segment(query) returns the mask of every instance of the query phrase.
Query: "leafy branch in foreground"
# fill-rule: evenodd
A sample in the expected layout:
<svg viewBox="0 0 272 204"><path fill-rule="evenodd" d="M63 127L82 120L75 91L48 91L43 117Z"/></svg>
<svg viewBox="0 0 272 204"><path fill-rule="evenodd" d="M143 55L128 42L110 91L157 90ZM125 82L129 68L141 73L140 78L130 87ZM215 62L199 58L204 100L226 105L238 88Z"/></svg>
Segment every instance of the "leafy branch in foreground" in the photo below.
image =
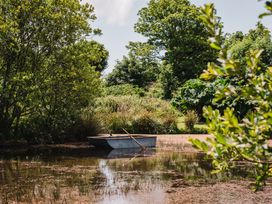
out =
<svg viewBox="0 0 272 204"><path fill-rule="evenodd" d="M244 66L227 54L229 50L220 42L221 28L217 26L218 21L215 15L215 9L213 4L207 4L202 10L202 18L206 25L212 37L210 39L212 47L220 51L218 63L210 63L207 70L202 74L202 78L208 80L218 78L236 78L237 84L232 84L217 92L215 99L216 101L232 97L236 100L244 100L252 107L243 118L238 118L235 109L227 108L222 115L218 110L214 110L210 107L204 107L204 116L207 120L209 132L213 137L204 142L196 139L191 141L197 148L204 151L213 160L213 164L216 170L213 172L219 172L231 169L239 161L246 161L251 163L255 167L256 181L256 190L265 185L267 178L272 176L272 153L269 149L268 142L271 137L272 129L272 67L269 67L264 70L260 68L259 63L262 50L250 50L247 55L246 66Z"/></svg>

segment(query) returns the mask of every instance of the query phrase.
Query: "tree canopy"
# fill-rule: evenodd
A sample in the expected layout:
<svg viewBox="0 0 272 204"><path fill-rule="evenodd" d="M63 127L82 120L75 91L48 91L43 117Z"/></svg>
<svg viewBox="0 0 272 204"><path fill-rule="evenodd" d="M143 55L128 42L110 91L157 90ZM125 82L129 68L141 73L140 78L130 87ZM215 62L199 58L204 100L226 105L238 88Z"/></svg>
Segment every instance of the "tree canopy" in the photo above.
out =
<svg viewBox="0 0 272 204"><path fill-rule="evenodd" d="M198 77L205 68L207 63L216 59L216 51L210 48L209 44L207 42L209 35L208 31L199 17L199 8L193 5L187 0L150 0L147 6L141 9L138 14L139 17L138 21L135 25L135 31L148 38L148 43L155 46L160 50L164 52L164 56L163 59L172 66L174 75L178 78L179 83L183 84L186 80Z"/></svg>
<svg viewBox="0 0 272 204"><path fill-rule="evenodd" d="M129 84L135 85L142 88L145 88L153 82L156 81L159 70L159 62L156 56L156 52L155 47L146 43L136 42L130 42L127 48L129 51L128 56L123 56L122 60L117 62L112 73L109 74L106 80L108 85Z"/></svg>
<svg viewBox="0 0 272 204"><path fill-rule="evenodd" d="M0 7L0 93L0 133L2 137L6 137L18 135L18 130L27 131L27 134L32 134L27 130L36 131L38 137L41 133L42 129L47 131L46 135L51 138L50 133L55 132L54 135L60 135L64 133L68 126L74 123L78 111L87 104L98 92L100 81L100 75L98 71L102 71L105 67L108 54L102 45L93 41L87 42L86 39L90 34L100 34L100 30L92 28L90 23L96 19L93 6L87 4L83 4L78 0L63 1L37 0L30 1L26 0L19 1L15 0L0 0Z"/></svg>
<svg viewBox="0 0 272 204"><path fill-rule="evenodd" d="M271 34L269 30L262 24L258 22L255 29L251 29L247 34L243 34L242 32L237 32L228 36L227 37L224 43L226 47L228 50L228 54L230 54L231 55L233 59L240 61L242 66L246 66L246 56L248 53L250 49L258 49L263 50L263 52L260 59L261 66L264 67L270 66L272 63L272 47Z"/></svg>

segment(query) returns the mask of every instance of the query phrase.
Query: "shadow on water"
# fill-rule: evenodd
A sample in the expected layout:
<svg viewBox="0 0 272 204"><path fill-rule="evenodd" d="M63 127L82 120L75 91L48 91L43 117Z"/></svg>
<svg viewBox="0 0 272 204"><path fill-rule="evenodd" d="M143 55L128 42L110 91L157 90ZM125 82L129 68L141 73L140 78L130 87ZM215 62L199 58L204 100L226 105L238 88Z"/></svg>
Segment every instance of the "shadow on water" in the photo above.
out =
<svg viewBox="0 0 272 204"><path fill-rule="evenodd" d="M157 150L142 151L138 149L118 150L106 150L91 148L40 148L38 149L29 149L17 151L0 151L0 204L15 202L24 203L75 203L73 202L89 203L164 203L167 188L172 185L173 180L195 180L202 179L207 180L218 179L218 177L211 176L210 172L212 168L210 163L204 160L202 154L194 153L185 153Z"/></svg>
<svg viewBox="0 0 272 204"><path fill-rule="evenodd" d="M85 157L108 158L112 158L133 157L138 154L143 155L150 155L156 152L155 151L155 150L150 149L144 152L140 149L135 148L133 149L103 149L90 147L84 148L68 148L62 147L58 148L54 147L53 148L49 147L44 147L42 148L28 148L15 150L13 149L0 149L0 159L7 159L22 158L20 159L29 158L34 158L38 157L45 160L50 159L61 157L69 157L80 158Z"/></svg>

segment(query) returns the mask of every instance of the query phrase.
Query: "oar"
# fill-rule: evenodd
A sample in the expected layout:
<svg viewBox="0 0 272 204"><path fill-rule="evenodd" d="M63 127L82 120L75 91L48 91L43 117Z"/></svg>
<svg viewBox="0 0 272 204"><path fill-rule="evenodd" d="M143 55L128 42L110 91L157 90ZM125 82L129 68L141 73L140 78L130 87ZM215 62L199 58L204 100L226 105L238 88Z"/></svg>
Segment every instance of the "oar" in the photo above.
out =
<svg viewBox="0 0 272 204"><path fill-rule="evenodd" d="M136 143L137 144L144 150L146 150L146 147L144 146L139 142L129 133L128 134L128 130L127 132L124 128L122 128L128 135L131 139L133 139Z"/></svg>

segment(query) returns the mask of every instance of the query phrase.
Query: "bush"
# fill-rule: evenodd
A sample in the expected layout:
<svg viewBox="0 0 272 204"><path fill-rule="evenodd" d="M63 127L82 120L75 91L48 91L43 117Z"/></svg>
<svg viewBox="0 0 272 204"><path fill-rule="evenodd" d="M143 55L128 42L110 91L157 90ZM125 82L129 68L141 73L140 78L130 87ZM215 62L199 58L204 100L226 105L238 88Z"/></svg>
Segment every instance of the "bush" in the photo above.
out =
<svg viewBox="0 0 272 204"><path fill-rule="evenodd" d="M195 110L198 114L200 117L202 114L202 110L204 106L211 105L215 95L216 91L223 87L226 82L225 80L220 79L216 80L213 82L206 82L199 79L191 79L193 80L188 80L184 85L177 90L172 100L172 105L182 112L186 112L188 110Z"/></svg>
<svg viewBox="0 0 272 204"><path fill-rule="evenodd" d="M137 86L130 84L122 84L120 85L114 85L106 87L105 86L104 92L105 96L111 95L114 96L134 95L140 96L144 96L145 94L145 93L144 89L140 88Z"/></svg>
<svg viewBox="0 0 272 204"><path fill-rule="evenodd" d="M108 115L102 123L104 128L103 130L107 132L105 133L124 133L124 129L129 132L131 132L132 128L131 129L130 117L123 114L124 113L116 112L118 113L113 113Z"/></svg>
<svg viewBox="0 0 272 204"><path fill-rule="evenodd" d="M191 110L187 112L184 119L185 126L186 130L190 131L191 133L194 129L194 125L198 122L198 116L196 112L195 111L191 111Z"/></svg>
<svg viewBox="0 0 272 204"><path fill-rule="evenodd" d="M161 124L153 118L153 115L149 112L144 112L135 117L132 122L133 132L136 133L154 134L162 132L162 124Z"/></svg>
<svg viewBox="0 0 272 204"><path fill-rule="evenodd" d="M169 115L163 118L163 124L162 131L163 129L162 133L169 134L176 134L181 133L177 126L177 119L176 117L172 115Z"/></svg>
<svg viewBox="0 0 272 204"><path fill-rule="evenodd" d="M161 83L157 82L155 83L154 83L151 85L149 87L146 93L144 94L148 97L152 98L156 98L163 99L164 95L164 91L163 86Z"/></svg>
<svg viewBox="0 0 272 204"><path fill-rule="evenodd" d="M95 116L93 112L93 111L88 112L88 111L84 110L81 116L81 118L78 123L77 123L73 129L74 135L78 135L78 137L83 138L81 137L85 138L83 137L87 135L89 136L92 135L96 135L101 132L101 127L99 121Z"/></svg>
<svg viewBox="0 0 272 204"><path fill-rule="evenodd" d="M176 122L179 114L171 105L169 102L164 101L160 99L144 97L132 96L107 96L98 99L95 105L94 114L102 128L102 132L107 133L124 133L123 128L132 133L148 133L152 134L163 133L176 133L178 130Z"/></svg>

